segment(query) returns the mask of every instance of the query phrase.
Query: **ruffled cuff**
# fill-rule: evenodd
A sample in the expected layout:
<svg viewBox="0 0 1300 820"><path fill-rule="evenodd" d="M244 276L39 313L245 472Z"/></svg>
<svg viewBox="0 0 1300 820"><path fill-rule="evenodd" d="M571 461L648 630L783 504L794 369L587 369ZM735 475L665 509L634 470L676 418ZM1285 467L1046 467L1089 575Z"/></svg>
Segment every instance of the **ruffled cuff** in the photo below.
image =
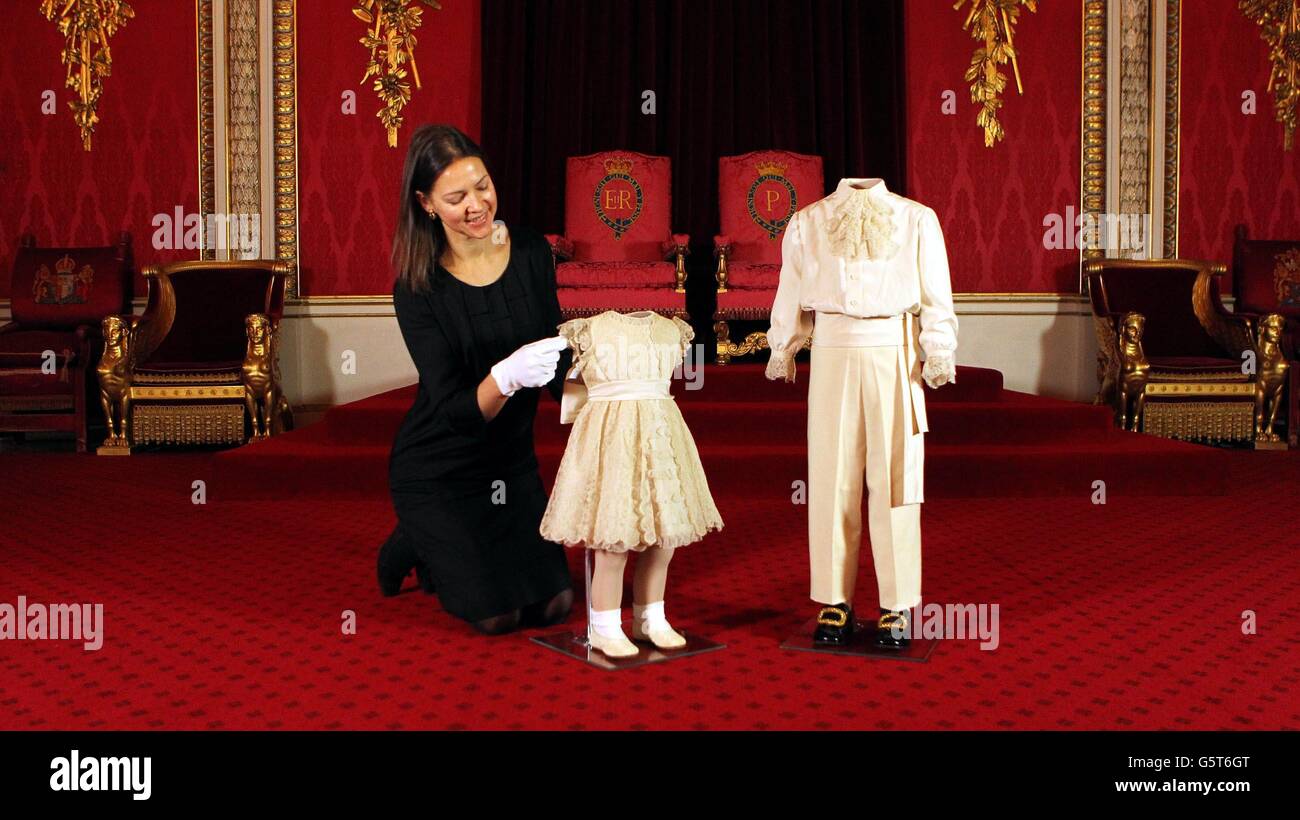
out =
<svg viewBox="0 0 1300 820"><path fill-rule="evenodd" d="M933 389L949 383L956 383L955 359L952 353L948 351L937 351L932 354L928 354L922 372L922 376L927 385Z"/></svg>
<svg viewBox="0 0 1300 820"><path fill-rule="evenodd" d="M795 382L796 376L796 367L793 355L783 353L773 350L766 366L765 377L769 380L783 380L789 383Z"/></svg>

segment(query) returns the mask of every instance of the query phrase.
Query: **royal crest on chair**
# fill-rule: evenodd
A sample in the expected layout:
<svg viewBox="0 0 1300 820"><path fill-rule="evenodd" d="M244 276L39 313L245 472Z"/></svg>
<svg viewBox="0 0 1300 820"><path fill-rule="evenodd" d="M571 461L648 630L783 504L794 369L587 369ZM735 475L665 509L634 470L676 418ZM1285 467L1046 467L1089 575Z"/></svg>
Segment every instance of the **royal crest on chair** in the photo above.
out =
<svg viewBox="0 0 1300 820"><path fill-rule="evenodd" d="M614 232L614 239L619 239L635 222L642 212L644 201L644 195L641 186L631 174L633 166L633 160L621 157L608 159L604 163L606 174L597 184L593 193L593 205L598 218Z"/></svg>
<svg viewBox="0 0 1300 820"><path fill-rule="evenodd" d="M749 331L740 342L731 341L731 322L767 321L778 285L782 259L781 246L784 232L796 212L824 195L822 158L780 150L764 150L719 158L718 189L720 234L714 237L714 255L716 259L717 304L713 315L718 365L725 365L733 358L768 349L764 330Z"/></svg>
<svg viewBox="0 0 1300 820"><path fill-rule="evenodd" d="M1274 271L1274 284L1278 307L1300 307L1300 248L1292 248L1282 253L1277 255L1277 266Z"/></svg>
<svg viewBox="0 0 1300 820"><path fill-rule="evenodd" d="M34 300L38 304L82 304L86 302L93 279L93 268L89 265L82 265L81 269L77 271L75 261L66 254L55 265L55 272L51 273L47 265L41 265L36 274L32 287Z"/></svg>
<svg viewBox="0 0 1300 820"><path fill-rule="evenodd" d="M769 240L776 241L799 206L795 186L785 177L786 165L769 161L756 163L758 174L747 193L747 209L752 220L767 233Z"/></svg>

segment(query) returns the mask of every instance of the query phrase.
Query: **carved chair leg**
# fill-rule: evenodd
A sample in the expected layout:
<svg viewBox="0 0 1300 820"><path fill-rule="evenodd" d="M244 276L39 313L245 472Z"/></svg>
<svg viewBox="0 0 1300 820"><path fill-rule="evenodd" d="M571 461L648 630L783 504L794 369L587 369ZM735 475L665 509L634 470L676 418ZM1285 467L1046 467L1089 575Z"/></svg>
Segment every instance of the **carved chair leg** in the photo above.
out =
<svg viewBox="0 0 1300 820"><path fill-rule="evenodd" d="M718 365L724 365L728 364L731 358L731 347L729 327L725 320L719 320L714 322L714 328L717 341L717 353L716 360Z"/></svg>
<svg viewBox="0 0 1300 820"><path fill-rule="evenodd" d="M82 366L77 368L73 375L75 431L77 453L85 453L87 449L89 406L86 395L87 387L84 364L87 359L83 358ZM82 354L88 356L88 352Z"/></svg>
<svg viewBox="0 0 1300 820"><path fill-rule="evenodd" d="M274 424L272 430L273 435L294 430L294 420L292 410L286 398L282 394L278 396L276 412L274 416Z"/></svg>

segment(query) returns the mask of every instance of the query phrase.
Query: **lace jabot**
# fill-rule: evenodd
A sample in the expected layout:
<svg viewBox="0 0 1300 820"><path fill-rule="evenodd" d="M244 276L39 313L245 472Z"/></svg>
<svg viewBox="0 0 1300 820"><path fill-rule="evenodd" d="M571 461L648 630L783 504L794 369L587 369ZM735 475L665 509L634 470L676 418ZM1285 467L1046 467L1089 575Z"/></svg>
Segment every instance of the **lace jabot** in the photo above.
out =
<svg viewBox="0 0 1300 820"><path fill-rule="evenodd" d="M828 225L828 239L832 252L837 256L851 259L863 256L876 260L889 259L898 250L899 244L894 240L893 210L873 188L863 189L842 186L835 196L839 201Z"/></svg>

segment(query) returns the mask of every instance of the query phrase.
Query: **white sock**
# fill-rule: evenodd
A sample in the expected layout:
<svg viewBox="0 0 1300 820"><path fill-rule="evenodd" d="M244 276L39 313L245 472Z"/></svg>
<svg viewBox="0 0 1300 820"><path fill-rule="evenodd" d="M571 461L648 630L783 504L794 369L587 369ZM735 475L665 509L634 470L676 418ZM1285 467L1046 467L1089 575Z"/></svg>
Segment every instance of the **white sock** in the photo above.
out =
<svg viewBox="0 0 1300 820"><path fill-rule="evenodd" d="M626 637L621 628L621 607L609 610L591 610L590 615L590 626L592 631L606 638Z"/></svg>
<svg viewBox="0 0 1300 820"><path fill-rule="evenodd" d="M644 622L646 628L671 628L666 620L664 608L663 600L643 606L633 603L634 619Z"/></svg>

